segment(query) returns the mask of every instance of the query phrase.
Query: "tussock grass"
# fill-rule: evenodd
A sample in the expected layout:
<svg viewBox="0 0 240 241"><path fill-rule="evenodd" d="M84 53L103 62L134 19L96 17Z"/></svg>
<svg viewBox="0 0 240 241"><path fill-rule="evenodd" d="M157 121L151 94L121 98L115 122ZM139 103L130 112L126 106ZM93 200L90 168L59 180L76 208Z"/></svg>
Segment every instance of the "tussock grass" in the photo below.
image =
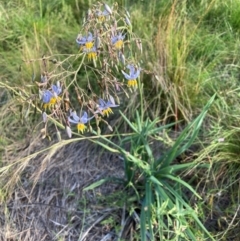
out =
<svg viewBox="0 0 240 241"><path fill-rule="evenodd" d="M124 201L114 202L122 192L123 201L130 194L120 185L105 183L102 187L92 191L83 192L84 188L108 175L123 178L123 168L121 159L115 159L119 155L108 154L84 140L57 141L56 129L51 129L52 142L41 140L39 132L42 127L39 106L29 106L27 98L38 98L36 82L45 68L36 60L41 60L43 55L60 60L63 55L76 52L75 39L86 10L94 1L34 1L27 0L23 1L12 0L0 2L0 54L0 141L1 161L0 174L1 228L0 234L2 239L25 240L65 240L69 238L80 240L85 237L89 240L99 240L111 234L112 229L127 240L132 235L132 240L140 240L138 213L133 212L139 204L134 198L123 205ZM239 235L239 169L240 165L239 154L239 119L240 115L239 104L239 22L240 4L236 1L207 0L197 1L161 1L153 0L149 2L127 1L118 1L119 6L126 8L131 12L132 29L142 38L143 53L139 61L145 70L142 76L143 82L142 93L133 93L130 99L126 100L123 112L133 123L136 109L142 108L142 112L152 119L160 117L162 124L183 121L173 127L174 134L170 134L165 142L171 146L186 123L190 123L201 111L209 98L216 93L216 98L208 113L198 138L193 147L176 160L182 163L188 163L194 160L199 165L210 165L204 171L195 167L175 174L189 183L202 198L197 200L184 189L182 193L192 206L208 230L219 240L236 240ZM118 126L117 131L124 133L129 130L121 119L112 121ZM195 231L196 240L205 240L203 235L194 225L192 221L187 224ZM88 79L83 74L82 79ZM49 63L50 68L55 68ZM144 97L139 101L140 96Z"/></svg>

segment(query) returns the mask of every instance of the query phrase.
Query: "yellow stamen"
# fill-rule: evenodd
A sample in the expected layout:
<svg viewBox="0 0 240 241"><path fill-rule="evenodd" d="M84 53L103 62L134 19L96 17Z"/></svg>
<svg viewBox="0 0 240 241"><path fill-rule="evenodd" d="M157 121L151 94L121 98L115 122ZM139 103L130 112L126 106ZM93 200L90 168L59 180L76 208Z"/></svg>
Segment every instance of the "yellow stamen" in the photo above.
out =
<svg viewBox="0 0 240 241"><path fill-rule="evenodd" d="M83 135L83 133L86 129L87 128L83 123L78 123L77 126L78 133L80 131Z"/></svg>
<svg viewBox="0 0 240 241"><path fill-rule="evenodd" d="M105 20L105 16L101 15L103 16L99 15L101 16L98 16L98 21L100 22L104 22Z"/></svg>
<svg viewBox="0 0 240 241"><path fill-rule="evenodd" d="M110 109L112 108L106 108L108 109L104 109L102 112L103 116L107 115L106 116L108 117L110 113L111 114L114 112Z"/></svg>
<svg viewBox="0 0 240 241"><path fill-rule="evenodd" d="M97 58L97 53L95 52L89 52L87 55L89 61L94 60L98 59Z"/></svg>
<svg viewBox="0 0 240 241"><path fill-rule="evenodd" d="M61 101L61 97L57 96L58 97L52 97L48 103L44 103L43 106L44 109L50 108L49 109L52 107L54 107L55 104L59 101Z"/></svg>
<svg viewBox="0 0 240 241"><path fill-rule="evenodd" d="M118 40L114 45L116 49L121 49L123 45L123 40Z"/></svg>
<svg viewBox="0 0 240 241"><path fill-rule="evenodd" d="M51 101L47 104L51 105L55 105L57 101L57 98L55 97L53 97L49 100Z"/></svg>
<svg viewBox="0 0 240 241"><path fill-rule="evenodd" d="M86 49L90 50L93 46L95 44L92 42L86 42L85 45Z"/></svg>
<svg viewBox="0 0 240 241"><path fill-rule="evenodd" d="M137 87L137 83L136 79L134 80L128 80L128 85L127 83L128 87Z"/></svg>
<svg viewBox="0 0 240 241"><path fill-rule="evenodd" d="M43 104L43 108L46 110L48 107L49 109L49 105L50 104L47 103Z"/></svg>

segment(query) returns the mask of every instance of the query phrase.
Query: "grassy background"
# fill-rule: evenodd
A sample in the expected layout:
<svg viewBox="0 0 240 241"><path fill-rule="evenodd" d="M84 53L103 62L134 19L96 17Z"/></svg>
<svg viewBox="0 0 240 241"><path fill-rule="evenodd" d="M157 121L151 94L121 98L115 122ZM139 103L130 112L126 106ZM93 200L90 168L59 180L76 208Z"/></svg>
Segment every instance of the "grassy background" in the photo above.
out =
<svg viewBox="0 0 240 241"><path fill-rule="evenodd" d="M240 151L239 122L240 113L239 102L239 71L240 3L236 0L229 1L213 0L189 1L165 0L135 1L119 0L118 5L130 11L133 30L143 41L143 53L139 61L146 71L142 76L144 103L144 111L151 119L160 118L163 124L181 120L181 124L175 128L175 134L168 135L172 141L177 133L200 113L203 107L214 93L216 98L206 117L198 139L193 148L180 157L179 162L188 162L193 160L200 163L210 164L210 168L206 172L193 168L177 175L194 187L203 200L192 200L191 204L206 227L219 240L237 240L240 235L239 190ZM67 141L55 146L44 156L41 155L52 142L40 141L41 117L28 103L27 99L37 95L37 88L34 81L40 81L40 76L44 69L39 61L43 55L61 59L64 54L76 53L75 39L79 31L85 12L95 1L71 0L38 1L28 0L11 0L0 2L0 120L1 180L0 193L2 220L1 237L6 240L53 240L67 240L71 232L63 233L51 226L53 231L48 236L39 238L38 227L31 228L36 232L28 232L29 222L24 226L19 225L31 214L24 210L18 218L14 220L13 202L21 199L16 194L23 194L26 187L25 197L31 200L31 195L37 195L37 190L41 190L41 185L58 188L58 178L47 178L50 172L58 171L57 165L62 165L62 155L74 161L68 163L75 163L78 154L75 146L68 147L71 143ZM74 208L84 211L86 219L76 228L70 221L75 214L66 218L65 224L70 223L83 234L88 226L94 222L87 215L100 206L105 210L111 207L114 211L103 218L88 235L88 240L99 240L102 233L106 234L110 230L120 230L122 201L111 203L118 198L120 193L126 191L113 185L97 192L84 196L82 192L75 194L74 181L62 178L70 183L65 185L66 190L61 191L62 197L74 197L66 203L80 202ZM141 107L136 93L130 98L122 111L131 119L135 114L135 110ZM92 161L92 165L102 166L107 170L118 172L108 161L108 166L90 155L87 142L83 141L80 150L84 150ZM98 175L84 161L85 178L89 177L88 181L78 184L85 186L95 180L94 175ZM53 193L45 191L41 199L50 205L51 201L46 200ZM128 211L135 208L136 202L131 200L127 204ZM134 240L140 239L137 224L134 228ZM203 235L196 230L196 240L204 240ZM118 119L119 129L125 132L120 119ZM88 204L92 194L93 204L90 208ZM94 152L99 151L96 147L89 147ZM73 240L81 240L79 233L77 238L72 236ZM111 160L110 154L104 158ZM22 92L25 102L20 98ZM53 130L53 139L57 136ZM114 1L108 1L110 6ZM110 193L106 198L104 193ZM121 169L121 163L117 162ZM88 172L92 174L90 179Z"/></svg>

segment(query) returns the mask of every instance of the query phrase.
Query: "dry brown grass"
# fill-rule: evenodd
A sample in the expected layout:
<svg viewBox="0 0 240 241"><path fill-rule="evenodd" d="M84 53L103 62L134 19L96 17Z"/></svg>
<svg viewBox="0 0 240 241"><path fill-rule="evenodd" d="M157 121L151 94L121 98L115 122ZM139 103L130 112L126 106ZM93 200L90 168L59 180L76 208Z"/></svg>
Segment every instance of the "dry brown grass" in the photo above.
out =
<svg viewBox="0 0 240 241"><path fill-rule="evenodd" d="M1 215L0 222L1 227L0 232L0 240L6 240L10 241L23 240L112 240L107 238L116 236L112 226L106 222L103 224L102 222L112 216L115 220L120 220L121 212L121 208L113 205L101 205L100 199L122 188L121 186L114 184L105 184L93 191L83 191L83 189L96 181L110 176L123 177L123 162L115 155L107 153L88 141L78 141L58 148L54 147L45 152L41 153L26 161L26 165L21 170L17 164L11 171L14 176L10 177L13 183L9 186L8 193L11 189L11 194L6 201L2 203L0 210ZM45 140L41 140L40 136L37 136L26 149L18 153L18 158L28 155L44 148L51 144Z"/></svg>

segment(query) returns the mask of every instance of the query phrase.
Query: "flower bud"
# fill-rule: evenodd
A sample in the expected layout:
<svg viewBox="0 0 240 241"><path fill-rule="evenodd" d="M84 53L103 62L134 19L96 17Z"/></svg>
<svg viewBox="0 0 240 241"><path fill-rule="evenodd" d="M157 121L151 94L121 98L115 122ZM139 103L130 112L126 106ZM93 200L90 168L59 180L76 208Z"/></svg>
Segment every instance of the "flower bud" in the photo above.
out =
<svg viewBox="0 0 240 241"><path fill-rule="evenodd" d="M45 111L42 113L43 122L46 123L47 119L47 115Z"/></svg>
<svg viewBox="0 0 240 241"><path fill-rule="evenodd" d="M112 11L110 7L105 3L104 2L104 7L107 12L111 15L112 13Z"/></svg>
<svg viewBox="0 0 240 241"><path fill-rule="evenodd" d="M66 126L66 132L69 138L73 137L72 136L72 132L70 127L68 126Z"/></svg>

